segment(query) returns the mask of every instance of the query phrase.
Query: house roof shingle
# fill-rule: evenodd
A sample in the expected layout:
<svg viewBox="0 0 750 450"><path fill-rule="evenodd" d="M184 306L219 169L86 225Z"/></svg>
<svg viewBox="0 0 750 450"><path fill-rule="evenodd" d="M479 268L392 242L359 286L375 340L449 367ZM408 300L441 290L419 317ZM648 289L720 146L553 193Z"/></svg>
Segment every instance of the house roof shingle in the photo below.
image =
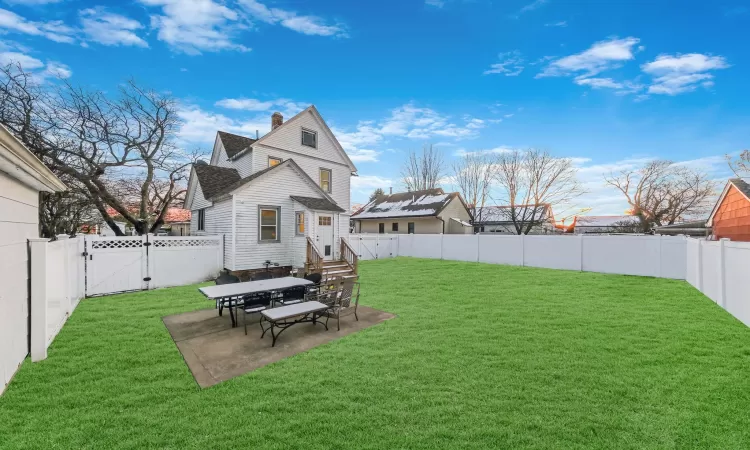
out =
<svg viewBox="0 0 750 450"><path fill-rule="evenodd" d="M750 183L749 183L744 180L740 178L735 178L728 180L747 197L750 198Z"/></svg>
<svg viewBox="0 0 750 450"><path fill-rule="evenodd" d="M209 199L222 193L230 186L241 180L240 175L236 169L222 167L199 163L193 166L205 198Z"/></svg>
<svg viewBox="0 0 750 450"><path fill-rule="evenodd" d="M614 215L612 216L580 216L576 217L576 227L611 227L622 226L628 224L639 224L640 220L637 216L629 215Z"/></svg>
<svg viewBox="0 0 750 450"><path fill-rule="evenodd" d="M437 188L427 190L406 192L380 196L373 200L352 216L353 219L389 218L402 217L436 216L450 201L458 195L458 193L444 193L442 189Z"/></svg>
<svg viewBox="0 0 750 450"><path fill-rule="evenodd" d="M218 135L221 140L228 158L232 158L257 141L253 139L238 135L222 131L218 131Z"/></svg>
<svg viewBox="0 0 750 450"><path fill-rule="evenodd" d="M316 210L338 212L345 212L344 209L326 199L320 198L307 197L297 196L289 196L295 201L312 210Z"/></svg>

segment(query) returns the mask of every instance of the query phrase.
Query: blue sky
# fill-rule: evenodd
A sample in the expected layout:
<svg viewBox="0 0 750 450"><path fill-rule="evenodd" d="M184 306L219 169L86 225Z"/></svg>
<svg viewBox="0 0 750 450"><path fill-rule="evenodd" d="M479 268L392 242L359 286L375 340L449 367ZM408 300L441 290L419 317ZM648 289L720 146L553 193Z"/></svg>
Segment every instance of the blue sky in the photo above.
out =
<svg viewBox="0 0 750 450"><path fill-rule="evenodd" d="M651 158L665 158L708 169L717 179L730 176L723 156L748 147L750 91L746 85L750 55L742 38L750 25L750 7L739 1L579 2L548 0L390 0L372 1L236 0L144 0L128 1L40 0L6 0L0 7L0 62L18 61L41 78L68 77L76 84L112 91L131 75L142 84L173 93L180 101L184 125L180 138L186 147L210 149L217 129L248 135L269 130L271 112L278 110L288 117L311 103L316 105L358 166L360 177L353 180L353 201L363 201L375 187L400 189L399 168L408 150L430 143L440 146L449 161L466 152L535 147L575 159L588 192L578 204L593 207L591 214L621 214L627 206L616 192L603 186L602 173L636 165Z"/></svg>

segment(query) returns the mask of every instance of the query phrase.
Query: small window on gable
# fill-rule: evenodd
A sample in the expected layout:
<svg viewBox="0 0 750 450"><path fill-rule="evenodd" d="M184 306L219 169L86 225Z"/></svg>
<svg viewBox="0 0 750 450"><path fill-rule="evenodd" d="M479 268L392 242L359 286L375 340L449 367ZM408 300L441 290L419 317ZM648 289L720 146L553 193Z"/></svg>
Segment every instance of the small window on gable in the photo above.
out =
<svg viewBox="0 0 750 450"><path fill-rule="evenodd" d="M272 167L282 163L284 161L280 158L270 157L269 155L268 160L268 167Z"/></svg>
<svg viewBox="0 0 750 450"><path fill-rule="evenodd" d="M315 131L309 130L302 128L302 145L317 148L317 134Z"/></svg>
<svg viewBox="0 0 750 450"><path fill-rule="evenodd" d="M304 212L300 211L296 213L296 234L299 235L304 235L305 233L305 217Z"/></svg>
<svg viewBox="0 0 750 450"><path fill-rule="evenodd" d="M204 231L205 229L205 209L202 209L198 210L198 220L197 227L198 231Z"/></svg>

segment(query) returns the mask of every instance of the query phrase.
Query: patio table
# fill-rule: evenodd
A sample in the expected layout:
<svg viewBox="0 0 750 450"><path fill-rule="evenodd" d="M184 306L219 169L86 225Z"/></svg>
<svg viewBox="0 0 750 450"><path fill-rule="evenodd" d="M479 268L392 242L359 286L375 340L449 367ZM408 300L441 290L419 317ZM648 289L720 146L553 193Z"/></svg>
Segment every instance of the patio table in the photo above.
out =
<svg viewBox="0 0 750 450"><path fill-rule="evenodd" d="M313 284L314 283L303 278L289 277L278 278L229 284L210 286L199 288L200 292L209 299L215 301L220 300L235 299L253 293L271 291L281 291L285 289L297 286L304 286ZM236 327L236 319L233 312L232 304L230 302L229 310L232 323L232 327Z"/></svg>
<svg viewBox="0 0 750 450"><path fill-rule="evenodd" d="M277 339L284 330L296 324L303 323L322 323L328 331L327 323L317 321L318 314L328 310L329 306L317 301L310 301L281 307L274 308L262 311L261 314L270 324L268 328L263 328L263 332L260 338L263 338L266 332L270 330L272 335L272 347L274 347ZM275 328L281 330L277 333L273 333Z"/></svg>

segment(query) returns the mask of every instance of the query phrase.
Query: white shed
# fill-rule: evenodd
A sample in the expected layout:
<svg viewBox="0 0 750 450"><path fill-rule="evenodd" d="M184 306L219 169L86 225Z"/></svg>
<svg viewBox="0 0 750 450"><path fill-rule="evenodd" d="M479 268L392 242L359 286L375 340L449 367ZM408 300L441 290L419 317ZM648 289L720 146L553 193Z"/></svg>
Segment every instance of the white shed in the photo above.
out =
<svg viewBox="0 0 750 450"><path fill-rule="evenodd" d="M65 185L4 127L0 125L0 245L2 257L0 261L0 379L0 393L3 391L29 351L29 299L28 238L39 238L38 210L39 192L59 192L66 189Z"/></svg>

